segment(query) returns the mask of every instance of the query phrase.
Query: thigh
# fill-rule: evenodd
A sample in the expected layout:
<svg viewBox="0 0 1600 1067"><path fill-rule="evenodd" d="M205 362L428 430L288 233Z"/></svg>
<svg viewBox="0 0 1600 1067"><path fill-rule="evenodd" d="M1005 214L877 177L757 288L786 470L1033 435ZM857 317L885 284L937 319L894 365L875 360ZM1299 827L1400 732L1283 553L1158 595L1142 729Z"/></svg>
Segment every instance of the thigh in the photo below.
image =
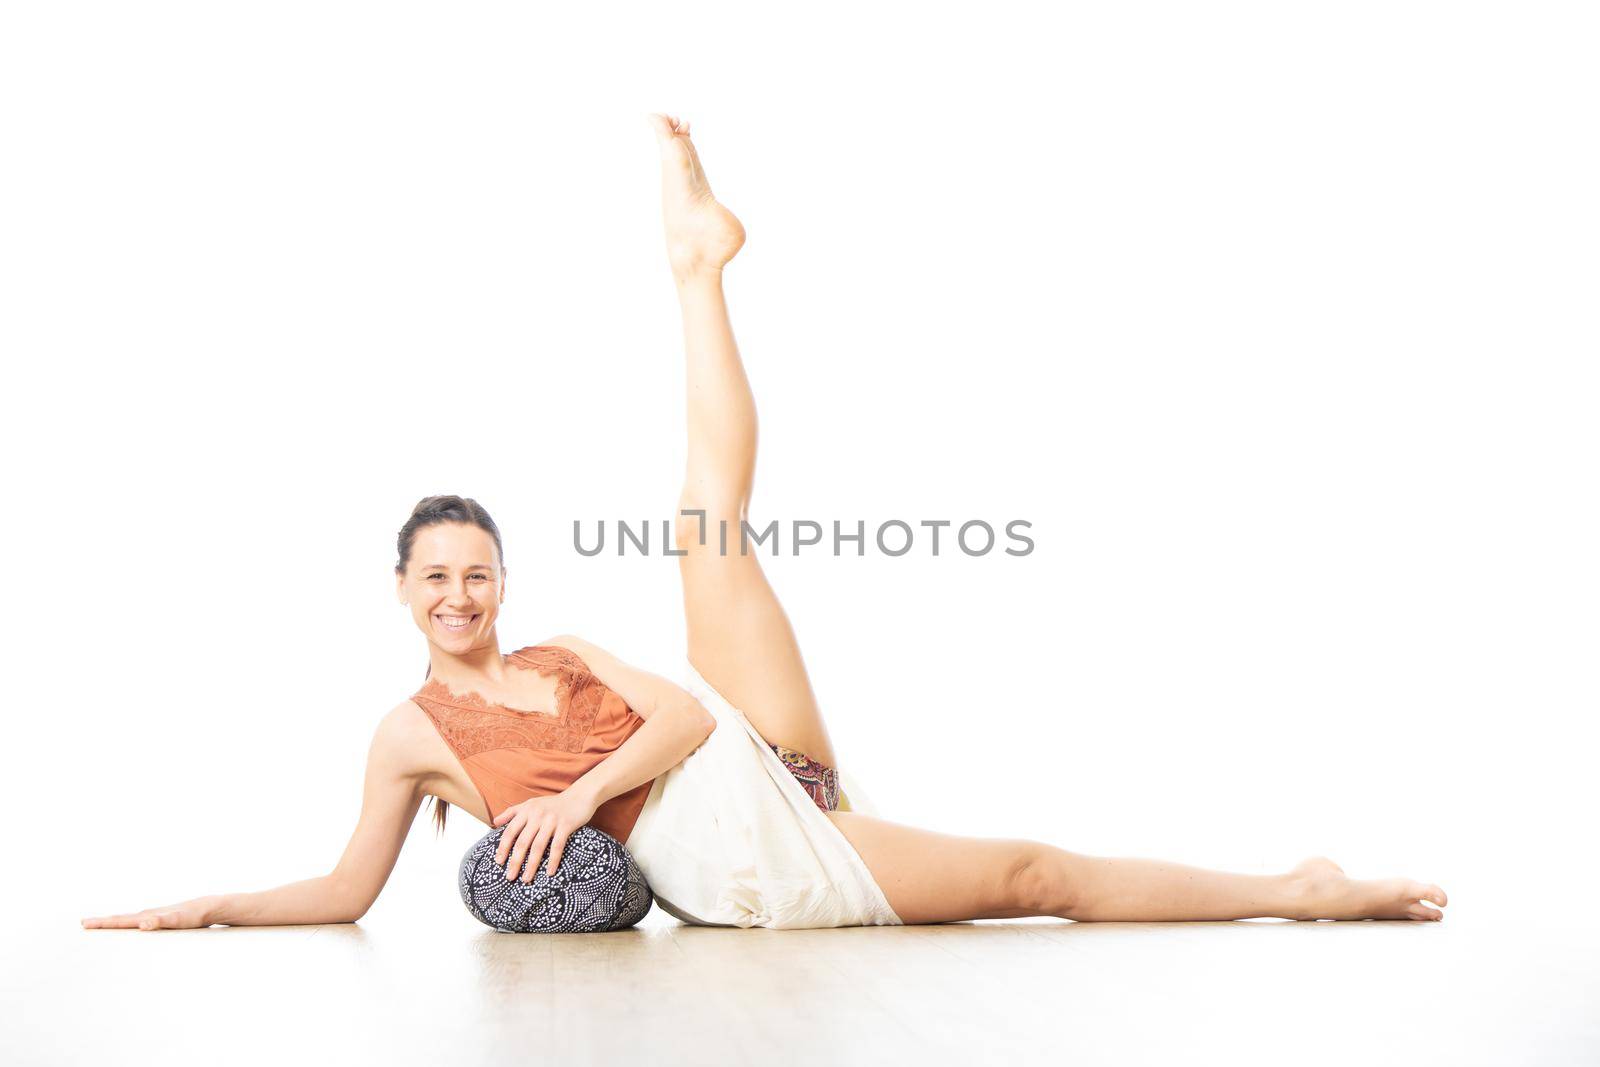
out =
<svg viewBox="0 0 1600 1067"><path fill-rule="evenodd" d="M982 918L1011 918L1042 914L1033 898L1031 871L1040 849L1038 843L1022 839L996 839L956 836L903 825L855 812L826 813L863 860L896 913L907 924L950 922Z"/></svg>
<svg viewBox="0 0 1600 1067"><path fill-rule="evenodd" d="M728 518L727 553L720 551L717 514L708 517L706 545L698 545L699 521L693 517L682 519L680 547L687 553L679 559L683 590L689 661L702 677L745 715L766 741L802 752L817 762L836 768L837 760L809 679L791 622L762 570L755 548L748 554L739 553L739 519Z"/></svg>

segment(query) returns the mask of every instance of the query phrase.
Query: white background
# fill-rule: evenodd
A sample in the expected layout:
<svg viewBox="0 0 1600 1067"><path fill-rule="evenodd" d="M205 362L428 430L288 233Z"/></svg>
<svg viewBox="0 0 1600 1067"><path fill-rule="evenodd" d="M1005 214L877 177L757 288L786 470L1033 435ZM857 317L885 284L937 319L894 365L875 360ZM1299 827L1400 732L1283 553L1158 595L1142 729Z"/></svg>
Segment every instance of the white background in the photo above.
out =
<svg viewBox="0 0 1600 1067"><path fill-rule="evenodd" d="M977 6L363 5L13 5L0 35L5 501L8 854L5 904L46 923L279 884L330 870L356 821L365 749L378 718L421 684L426 644L392 593L396 531L422 495L459 492L485 504L504 534L509 591L499 632L505 651L569 630L671 677L684 641L673 560L575 553L571 523L668 516L682 470L682 340L660 232L656 148L641 116L658 109L688 117L715 190L749 229L725 288L762 417L756 519L1031 521L1032 555L785 556L766 565L797 629L838 750L887 818L937 829L1260 872L1326 853L1358 876L1406 874L1443 884L1458 914L1551 910L1592 883L1597 639L1596 196L1594 27L1580 5L1468 4ZM423 814L368 924L471 924L453 890L456 861L484 828L457 810L441 843Z"/></svg>

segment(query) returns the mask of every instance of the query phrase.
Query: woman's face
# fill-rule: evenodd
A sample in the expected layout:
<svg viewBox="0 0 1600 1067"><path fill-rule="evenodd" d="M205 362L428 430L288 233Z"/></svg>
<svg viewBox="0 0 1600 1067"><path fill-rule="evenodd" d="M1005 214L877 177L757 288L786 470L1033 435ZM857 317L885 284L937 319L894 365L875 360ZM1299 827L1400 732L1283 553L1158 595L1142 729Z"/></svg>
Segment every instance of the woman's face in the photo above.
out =
<svg viewBox="0 0 1600 1067"><path fill-rule="evenodd" d="M447 652L458 655L494 641L493 629L504 594L504 575L492 536L474 524L442 523L423 528L415 536L405 573L396 577L400 602L409 606L414 620L431 642Z"/></svg>

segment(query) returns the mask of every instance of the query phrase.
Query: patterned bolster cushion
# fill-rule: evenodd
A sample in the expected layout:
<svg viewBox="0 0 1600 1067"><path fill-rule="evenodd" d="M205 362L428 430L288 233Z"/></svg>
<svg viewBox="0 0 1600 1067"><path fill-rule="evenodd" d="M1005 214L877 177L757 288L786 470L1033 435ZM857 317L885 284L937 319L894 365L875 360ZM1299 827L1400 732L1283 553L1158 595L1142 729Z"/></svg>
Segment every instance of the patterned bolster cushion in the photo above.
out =
<svg viewBox="0 0 1600 1067"><path fill-rule="evenodd" d="M565 933L619 930L634 926L648 913L652 902L652 891L630 853L613 836L587 825L573 832L567 841L557 873L552 877L544 870L549 857L548 845L540 858L536 875L531 883L505 878L505 867L496 864L495 857L504 828L496 828L477 841L464 856L457 881L463 902L475 918L498 931L524 933Z"/></svg>

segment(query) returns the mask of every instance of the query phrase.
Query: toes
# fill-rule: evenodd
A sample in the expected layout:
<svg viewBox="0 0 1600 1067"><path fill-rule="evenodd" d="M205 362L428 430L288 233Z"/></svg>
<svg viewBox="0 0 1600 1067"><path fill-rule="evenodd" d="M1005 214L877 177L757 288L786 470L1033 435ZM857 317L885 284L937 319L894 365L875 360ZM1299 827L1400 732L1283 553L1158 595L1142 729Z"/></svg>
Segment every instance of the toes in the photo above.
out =
<svg viewBox="0 0 1600 1067"><path fill-rule="evenodd" d="M659 139L664 141L673 140L680 135L686 138L689 134L689 122L665 113L649 113L646 118Z"/></svg>
<svg viewBox="0 0 1600 1067"><path fill-rule="evenodd" d="M1447 905L1448 899L1443 890L1438 886L1433 884L1416 882L1410 884L1405 895L1410 899L1420 901L1425 900L1442 907Z"/></svg>
<svg viewBox="0 0 1600 1067"><path fill-rule="evenodd" d="M672 117L658 113L652 113L647 117L662 153L665 158L679 159L684 155L682 138L677 136L678 131Z"/></svg>
<svg viewBox="0 0 1600 1067"><path fill-rule="evenodd" d="M686 176L692 180L696 169L694 152L692 142L682 137L677 136L669 129L663 130L665 120L661 119L662 125L657 126L657 139L665 174L675 182Z"/></svg>

